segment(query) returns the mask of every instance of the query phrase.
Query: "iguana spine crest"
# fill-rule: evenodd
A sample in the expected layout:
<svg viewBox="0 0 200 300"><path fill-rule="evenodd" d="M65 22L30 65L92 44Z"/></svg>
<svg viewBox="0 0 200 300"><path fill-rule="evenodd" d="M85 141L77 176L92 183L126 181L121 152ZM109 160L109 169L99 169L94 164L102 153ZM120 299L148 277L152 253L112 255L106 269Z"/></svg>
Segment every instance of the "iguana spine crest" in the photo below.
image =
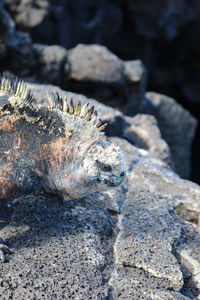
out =
<svg viewBox="0 0 200 300"><path fill-rule="evenodd" d="M28 105L32 106L33 96L31 91L23 80L16 77L9 73L5 72L2 76L0 80L0 101L3 106L8 103L12 104L14 106ZM102 124L101 119L98 119L97 112L93 105L90 109L88 101L82 108L80 99L75 107L74 105L72 97L68 103L67 97L61 97L58 92L49 94L49 99L52 105L49 106L49 110L54 108L59 109L63 112L83 119L86 121L90 122L93 126L97 127L99 131L103 131L106 127L108 123Z"/></svg>

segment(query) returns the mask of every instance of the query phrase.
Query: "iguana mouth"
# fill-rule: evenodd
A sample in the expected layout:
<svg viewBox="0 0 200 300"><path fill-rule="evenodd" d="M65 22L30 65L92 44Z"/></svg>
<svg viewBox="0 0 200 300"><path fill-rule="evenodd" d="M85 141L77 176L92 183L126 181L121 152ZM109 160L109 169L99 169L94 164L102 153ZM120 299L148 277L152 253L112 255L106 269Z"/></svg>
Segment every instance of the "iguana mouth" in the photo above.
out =
<svg viewBox="0 0 200 300"><path fill-rule="evenodd" d="M123 172L121 172L119 176L114 176L109 179L104 179L103 181L106 186L110 187L114 187L118 186L123 182L125 174L124 170Z"/></svg>

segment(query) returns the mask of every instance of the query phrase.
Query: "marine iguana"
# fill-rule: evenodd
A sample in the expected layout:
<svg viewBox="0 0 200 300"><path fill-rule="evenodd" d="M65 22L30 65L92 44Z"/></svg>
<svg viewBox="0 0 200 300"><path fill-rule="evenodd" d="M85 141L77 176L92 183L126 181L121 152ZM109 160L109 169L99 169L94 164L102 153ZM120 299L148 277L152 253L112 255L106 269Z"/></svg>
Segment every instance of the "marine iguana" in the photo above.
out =
<svg viewBox="0 0 200 300"><path fill-rule="evenodd" d="M76 199L97 191L102 191L110 188L119 186L124 179L125 175L125 170L122 151L107 140L103 131L107 124L102 125L93 106L89 108L89 103L86 103L82 108L80 100L75 106L72 99L61 98L58 94L50 94L50 105L43 107L35 107L33 101L33 97L31 92L27 85L20 79L4 73L0 80L0 197L0 201L9 201L21 195L43 190L47 192L61 196L65 200ZM1 250L0 255L3 261L3 254ZM4 245L0 249L5 249Z"/></svg>

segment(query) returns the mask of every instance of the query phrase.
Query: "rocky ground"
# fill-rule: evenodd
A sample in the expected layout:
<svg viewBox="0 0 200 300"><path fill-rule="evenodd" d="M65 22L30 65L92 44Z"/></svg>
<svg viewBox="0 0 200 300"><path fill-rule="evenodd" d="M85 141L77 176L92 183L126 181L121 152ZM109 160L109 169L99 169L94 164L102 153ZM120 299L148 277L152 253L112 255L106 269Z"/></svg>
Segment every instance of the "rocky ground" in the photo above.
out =
<svg viewBox="0 0 200 300"><path fill-rule="evenodd" d="M8 70L25 78L33 91L35 105L47 105L49 92L57 92L70 98L72 95L75 104L79 98L84 103L88 99L97 109L102 120L109 122L105 133L111 141L123 149L127 173L126 180L119 188L100 193L96 193L82 199L61 203L57 197L45 194L30 195L16 200L13 206L9 207L1 205L0 215L1 235L13 252L4 264L0 264L0 299L156 299L200 299L200 186L187 180L190 176L191 160L191 147L198 121L185 109L172 98L155 92L147 92L148 71L140 60L122 60L105 47L98 45L86 45L84 36L81 45L70 39L74 44L69 45L62 35L57 36L57 40L51 41L55 33L51 31L52 14L61 14L59 6L52 11L52 1L39 1L32 7L32 1L21 1L19 6L15 1L6 0L6 7L10 13L3 7L3 1L0 1L0 70ZM96 40L92 39L93 44L104 38L93 24L99 24L110 10L115 9L113 35L117 32L121 22L116 23L115 18L121 19L120 11L116 5L107 1L104 7L96 3L100 8L93 14L94 20L89 23L91 30L89 36L95 31ZM160 6L166 39L178 37L183 22L190 22L177 17L179 11L172 1L176 19L172 18L172 10L166 5L168 13ZM64 26L65 22L72 22L71 17L85 24L87 19L81 21L77 11L73 10L73 1L68 1L71 13L70 18L58 18L57 29ZM158 32L154 27L142 26L138 18L137 27L142 32L147 28L154 38ZM139 3L134 7L127 1L130 12L137 10L139 16L140 8ZM80 30L81 26L77 26L72 33L75 41L76 30ZM46 32L46 43L41 43L40 34L43 38ZM85 4L79 1L86 16ZM105 35L111 33L105 29ZM176 23L169 21L177 19Z"/></svg>

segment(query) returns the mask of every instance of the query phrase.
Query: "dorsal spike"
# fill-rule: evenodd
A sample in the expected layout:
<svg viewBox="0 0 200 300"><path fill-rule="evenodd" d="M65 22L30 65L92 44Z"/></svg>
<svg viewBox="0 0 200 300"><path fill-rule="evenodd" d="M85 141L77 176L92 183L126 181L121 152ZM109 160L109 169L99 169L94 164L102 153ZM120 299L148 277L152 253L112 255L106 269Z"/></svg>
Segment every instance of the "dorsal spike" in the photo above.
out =
<svg viewBox="0 0 200 300"><path fill-rule="evenodd" d="M5 96L7 99L7 103L9 103L13 105L20 105L24 104L27 105L31 105L33 99L31 91L28 87L26 83L22 80L7 72L4 72L0 79L0 101L2 105L5 101Z"/></svg>
<svg viewBox="0 0 200 300"><path fill-rule="evenodd" d="M22 86L22 81L20 78L17 86L16 95L16 96L20 97L20 93ZM8 79L6 83L8 86ZM8 87L7 90L5 91L8 91Z"/></svg>
<svg viewBox="0 0 200 300"><path fill-rule="evenodd" d="M97 128L101 131L103 131L108 125L108 123L104 123L101 127Z"/></svg>
<svg viewBox="0 0 200 300"><path fill-rule="evenodd" d="M55 102L54 95L53 93L49 93L48 98L48 105L51 109L52 108L55 106Z"/></svg>
<svg viewBox="0 0 200 300"><path fill-rule="evenodd" d="M106 123L105 123L97 129L101 130L99 131L102 131L106 128L108 124Z"/></svg>
<svg viewBox="0 0 200 300"><path fill-rule="evenodd" d="M98 119L96 125L97 128L100 127L102 121L100 120L102 119Z"/></svg>
<svg viewBox="0 0 200 300"><path fill-rule="evenodd" d="M63 111L63 98L61 97L59 97L59 106L62 111Z"/></svg>
<svg viewBox="0 0 200 300"><path fill-rule="evenodd" d="M96 110L95 110L92 117L90 121L92 125L95 125L96 124L98 115Z"/></svg>
<svg viewBox="0 0 200 300"><path fill-rule="evenodd" d="M22 96L24 99L27 95L27 85L25 85L23 90L22 92Z"/></svg>
<svg viewBox="0 0 200 300"><path fill-rule="evenodd" d="M59 94L60 93L56 92L56 103L57 107L61 108L60 107L60 99L61 99Z"/></svg>
<svg viewBox="0 0 200 300"><path fill-rule="evenodd" d="M68 113L69 113L69 105L67 103L66 106L65 112Z"/></svg>
<svg viewBox="0 0 200 300"><path fill-rule="evenodd" d="M24 100L25 98L24 103L27 105L32 105L33 100L33 96L31 92L30 91L29 89L26 93L26 97L25 95Z"/></svg>
<svg viewBox="0 0 200 300"><path fill-rule="evenodd" d="M74 114L75 116L79 116L81 112L81 104L80 100L79 100L76 106Z"/></svg>
<svg viewBox="0 0 200 300"><path fill-rule="evenodd" d="M69 107L69 113L72 114L74 113L74 107L73 100L71 97Z"/></svg>
<svg viewBox="0 0 200 300"><path fill-rule="evenodd" d="M68 105L67 102L67 98L65 95L63 99L62 98L63 106L63 112L68 112L67 109Z"/></svg>
<svg viewBox="0 0 200 300"><path fill-rule="evenodd" d="M92 106L88 111L85 116L85 120L87 121L91 120L92 115L94 111L94 106Z"/></svg>
<svg viewBox="0 0 200 300"><path fill-rule="evenodd" d="M80 117L83 118L84 118L87 112L89 104L89 102L87 102L83 107L81 111Z"/></svg>
<svg viewBox="0 0 200 300"><path fill-rule="evenodd" d="M52 103L51 102L52 106L53 107L57 107L58 103L57 97L58 99L58 95L53 93L52 91L49 95L49 97Z"/></svg>

